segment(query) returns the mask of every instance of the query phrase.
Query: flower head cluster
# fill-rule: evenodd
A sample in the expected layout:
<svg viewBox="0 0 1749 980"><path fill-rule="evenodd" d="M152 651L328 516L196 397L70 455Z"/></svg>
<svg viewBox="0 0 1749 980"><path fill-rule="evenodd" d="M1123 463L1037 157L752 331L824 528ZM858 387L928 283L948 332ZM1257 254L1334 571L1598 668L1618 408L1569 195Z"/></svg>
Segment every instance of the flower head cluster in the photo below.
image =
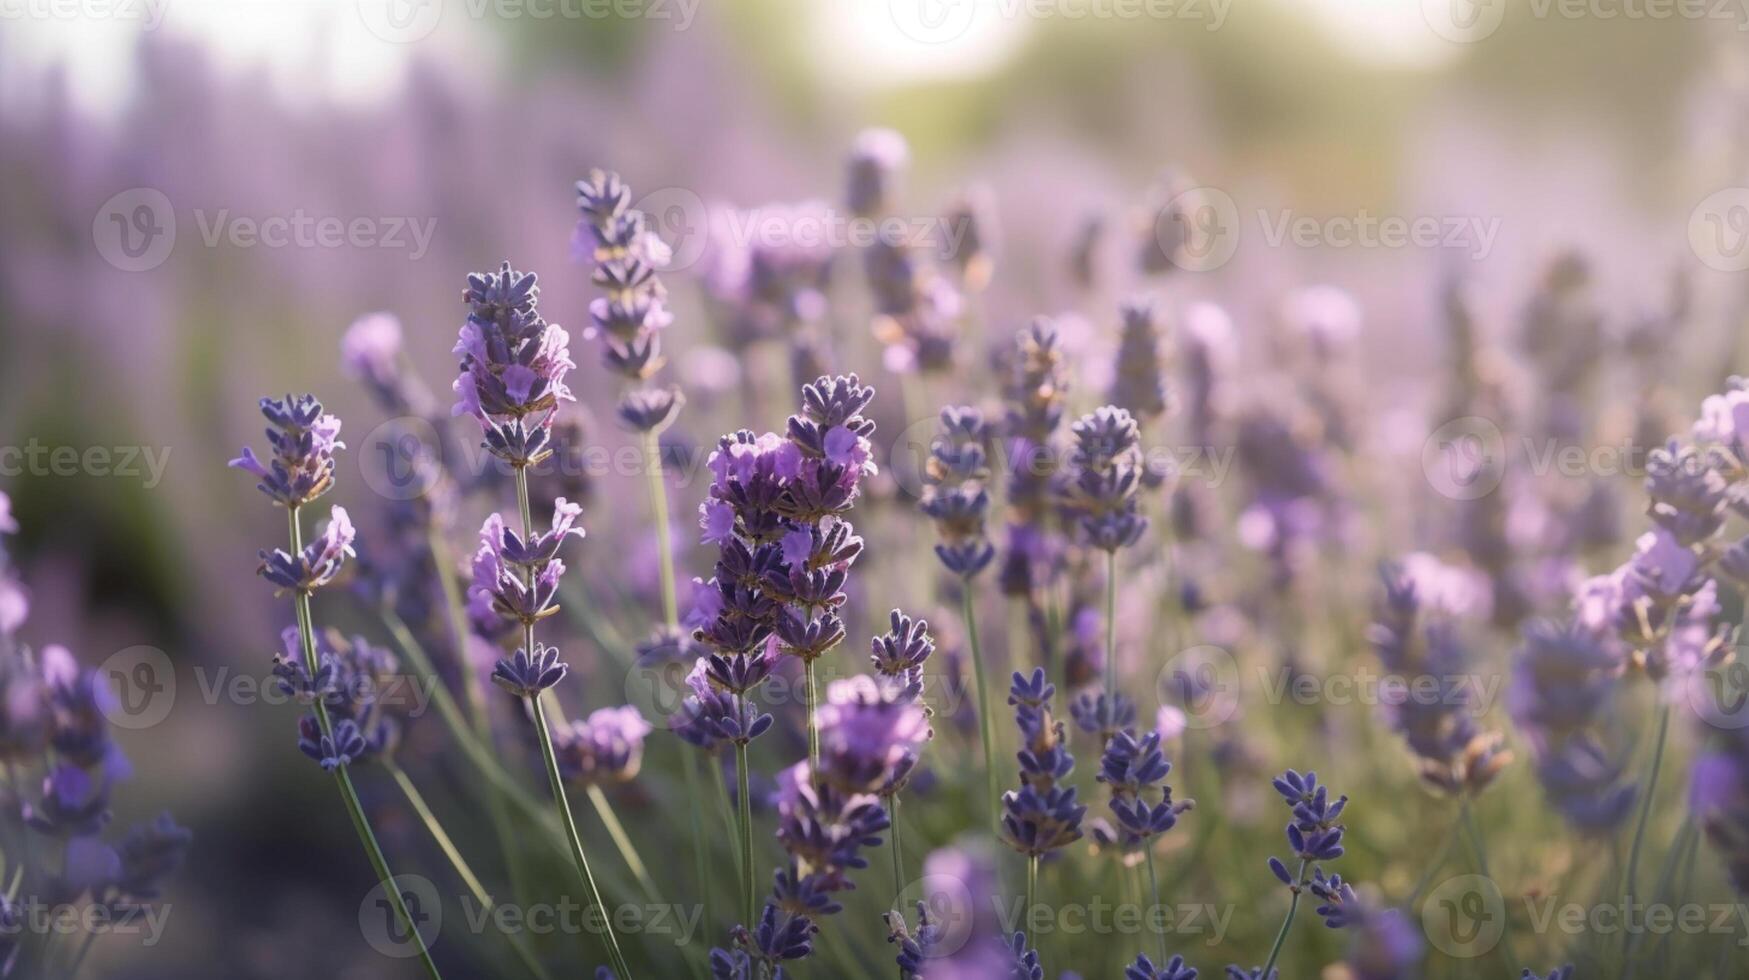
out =
<svg viewBox="0 0 1749 980"><path fill-rule="evenodd" d="M645 739L653 729L635 706L596 709L586 718L559 727L554 733L555 751L561 774L569 781L585 784L622 783L635 779L641 766Z"/></svg>
<svg viewBox="0 0 1749 980"><path fill-rule="evenodd" d="M1144 422L1160 417L1168 411L1170 404L1162 359L1161 342L1155 306L1145 298L1125 302L1120 309L1122 325L1114 366L1114 376L1109 395L1109 402L1127 410Z"/></svg>
<svg viewBox="0 0 1749 980"><path fill-rule="evenodd" d="M269 422L265 432L273 453L265 463L248 447L244 447L240 456L230 461L229 466L250 472L259 479L258 489L277 503L290 508L301 507L326 493L334 483L334 453L345 446L338 439L342 423L337 417L325 413L321 404L312 394L298 397L288 395L282 399L261 398L260 409Z"/></svg>
<svg viewBox="0 0 1749 980"><path fill-rule="evenodd" d="M23 923L22 895L49 896L57 905L89 902L115 912L130 912L159 897L168 878L178 869L191 845L192 835L165 815L132 829L118 841L104 836L111 823L111 800L116 788L133 774L130 764L111 734L110 721L121 710L105 672L82 667L67 648L51 644L35 652L10 633L24 618L23 610L0 635L0 760L13 775L0 830L24 846L13 863L13 888L0 903L0 974L10 970L30 937ZM16 533L9 497L0 492L0 534ZM41 772L40 792L27 790L26 773ZM0 549L0 575L6 574L5 553ZM48 840L28 837L26 828Z"/></svg>
<svg viewBox="0 0 1749 980"><path fill-rule="evenodd" d="M1304 868L1311 865L1315 875L1321 873L1317 863L1333 860L1345 853L1342 843L1345 827L1339 821L1347 805L1347 796L1330 801L1328 787L1319 783L1314 772L1300 773L1289 768L1273 781L1273 786L1293 812L1286 829L1286 837L1294 855L1302 861L1302 870L1296 877L1278 857L1270 856L1268 864L1277 878L1294 889L1305 887L1311 879L1305 877Z"/></svg>
<svg viewBox="0 0 1749 980"><path fill-rule="evenodd" d="M862 850L879 846L891 821L879 798L871 793L847 791L828 778L816 779L804 760L779 774L777 798L778 823L777 838L790 858L789 869L776 873L774 899L788 911L812 915L834 914L840 907L830 899L833 893L855 889L848 875L869 865Z"/></svg>
<svg viewBox="0 0 1749 980"><path fill-rule="evenodd" d="M894 185L909 160L909 148L903 136L892 129L872 128L861 132L854 141L847 168L847 204L852 212L860 216L878 216L888 212L895 200Z"/></svg>
<svg viewBox="0 0 1749 980"><path fill-rule="evenodd" d="M869 440L875 424L862 415L874 392L851 376L823 377L804 387L802 411L789 419L786 437L742 431L723 438L708 462L713 478L709 496L700 509L704 540L720 546L714 576L700 588L695 637L722 658L737 658L747 670L773 640L782 651L810 663L837 645L846 633L836 610L844 604L849 569L864 547L845 517L860 495L861 480L875 471Z"/></svg>
<svg viewBox="0 0 1749 980"><path fill-rule="evenodd" d="M884 685L869 675L859 675L829 684L825 703L815 711L819 734L821 775L829 782L848 793L872 793L888 798L907 781L918 762L923 744L933 736L926 709L901 686Z"/></svg>
<svg viewBox="0 0 1749 980"><path fill-rule="evenodd" d="M925 469L925 485L920 509L934 522L940 541L934 550L947 570L964 579L970 579L987 567L994 557L994 548L987 538L985 526L990 501L988 491L990 429L979 410L969 407L947 407L941 411L939 424Z"/></svg>
<svg viewBox="0 0 1749 980"><path fill-rule="evenodd" d="M575 365L569 356L567 331L542 319L537 307L539 290L535 273L517 272L505 261L497 272L469 274L463 297L469 310L453 352L460 356L459 373L453 387L457 397L453 414L474 416L482 425L485 448L518 469L537 464L552 454L552 428L560 402L574 400L564 378Z"/></svg>
<svg viewBox="0 0 1749 980"><path fill-rule="evenodd" d="M405 701L396 692L404 693L397 658L387 649L373 645L361 636L345 637L334 631L318 633L314 639L318 668L312 677L303 658L301 637L296 626L282 631L283 654L276 656L272 670L274 683L281 695L311 709L319 702L335 727L331 737L325 733L314 709L299 720L299 750L328 769L388 754L398 745L406 717L396 707Z"/></svg>
<svg viewBox="0 0 1749 980"><path fill-rule="evenodd" d="M1052 486L1058 470L1054 442L1066 407L1068 376L1055 325L1049 318L1037 317L1018 337L1006 386L1007 409L1003 427L1010 461L1006 497L1009 508L1009 540L1000 574L1004 591L1012 595L1027 595L1044 580L1047 525L1053 510Z"/></svg>
<svg viewBox="0 0 1749 980"><path fill-rule="evenodd" d="M1111 794L1110 807L1116 822L1115 831L1098 824L1094 829L1095 837L1102 843L1128 849L1148 846L1154 838L1172 829L1182 813L1194 807L1194 801L1174 802L1170 785L1164 782L1172 767L1160 749L1160 734L1151 731L1138 738L1129 730L1118 731L1106 744L1097 779L1106 784ZM1157 793L1157 801L1147 798Z"/></svg>
<svg viewBox="0 0 1749 980"><path fill-rule="evenodd" d="M1053 717L1050 702L1056 693L1042 669L1035 669L1030 676L1014 673L1008 702L1015 707L1016 722L1022 737L1022 747L1018 755L1022 788L1003 794L1001 823L1004 841L1024 856L1037 857L1081 839L1086 806L1077 803L1075 787L1060 785L1075 767L1061 723Z"/></svg>
<svg viewBox="0 0 1749 980"><path fill-rule="evenodd" d="M1631 812L1636 787L1622 783L1622 765L1613 759L1603 739L1622 661L1583 625L1533 622L1525 628L1521 647L1517 653L1507 697L1509 711L1530 748L1534 771L1552 802L1565 818L1583 831L1606 834Z"/></svg>
<svg viewBox="0 0 1749 980"><path fill-rule="evenodd" d="M1721 860L1738 894L1749 895L1749 728L1718 726L1717 737L1694 764L1690 779L1690 804L1693 815Z"/></svg>
<svg viewBox="0 0 1749 980"><path fill-rule="evenodd" d="M666 307L666 291L656 272L670 259L670 252L640 211L630 209L631 191L617 174L596 170L576 185L580 219L574 242L574 250L595 262L591 281L606 294L590 302L591 336L598 335L604 340L604 363L613 372L640 386L628 394L619 405L619 418L636 431L652 432L669 425L683 401L677 389L643 385L664 365L659 336L674 319Z"/></svg>
<svg viewBox="0 0 1749 980"><path fill-rule="evenodd" d="M811 954L813 939L819 928L805 915L783 912L774 904L767 903L760 920L752 930L738 924L731 933L735 946L730 950L712 949L708 955L711 980L785 980L789 976L782 963L802 959Z"/></svg>
<svg viewBox="0 0 1749 980"><path fill-rule="evenodd" d="M1147 519L1139 515L1137 495L1143 476L1139 428L1133 416L1124 408L1103 406L1071 426L1076 440L1064 491L1065 502L1089 543L1095 548L1109 552L1135 544L1147 527Z"/></svg>
<svg viewBox="0 0 1749 980"><path fill-rule="evenodd" d="M1467 658L1457 635L1456 615L1441 606L1438 596L1423 596L1426 574L1419 580L1403 567L1383 569L1383 591L1367 634L1386 672L1404 679L1403 689L1393 690L1382 707L1387 724L1404 738L1418 762L1423 780L1443 794L1477 794L1487 787L1512 756L1501 748L1502 735L1479 730L1465 681ZM1438 691L1432 696L1422 693L1430 689Z"/></svg>
<svg viewBox="0 0 1749 980"><path fill-rule="evenodd" d="M1199 972L1186 964L1182 956L1175 955L1168 961L1158 967L1145 955L1138 955L1135 962L1124 969L1124 980L1195 980Z"/></svg>
<svg viewBox="0 0 1749 980"><path fill-rule="evenodd" d="M523 536L508 527L501 514L493 513L485 520L480 532L480 544L473 559L473 580L469 595L490 600L491 607L502 619L528 626L557 612L556 595L566 565L556 556L562 544L571 537L583 538L585 531L578 523L582 508L561 498L555 501L552 521L549 530Z"/></svg>

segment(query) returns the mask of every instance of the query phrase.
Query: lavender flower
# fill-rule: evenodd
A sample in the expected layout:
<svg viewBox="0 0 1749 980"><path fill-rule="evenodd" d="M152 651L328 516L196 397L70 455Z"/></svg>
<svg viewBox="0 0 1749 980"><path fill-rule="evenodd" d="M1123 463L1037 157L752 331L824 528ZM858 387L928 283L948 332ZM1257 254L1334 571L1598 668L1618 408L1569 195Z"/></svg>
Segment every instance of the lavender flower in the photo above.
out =
<svg viewBox="0 0 1749 980"><path fill-rule="evenodd" d="M259 479L258 489L281 505L295 509L314 500L332 488L334 476L334 451L345 447L338 438L342 424L337 417L324 413L321 403L311 394L295 398L288 394L284 399L261 398L259 408L270 424L265 433L273 452L269 462L263 463L249 447L244 447L241 456L230 461L229 466L250 472Z"/></svg>
<svg viewBox="0 0 1749 980"><path fill-rule="evenodd" d="M1003 794L1001 823L1003 840L1023 855L1035 858L1080 839L1083 835L1081 824L1087 808L1077 802L1075 788L1058 785L1073 769L1074 761L1068 750L1061 723L1053 719L1049 703L1056 689L1046 681L1043 669L1035 669L1030 677L1015 672L1008 702L1016 708L1016 722L1022 736L1022 748L1017 757L1020 763L1021 789Z"/></svg>
<svg viewBox="0 0 1749 980"><path fill-rule="evenodd" d="M1163 416L1170 406L1162 361L1161 343L1153 303L1145 298L1124 302L1120 309L1122 325L1114 366L1114 378L1109 395L1109 402L1126 410L1143 422Z"/></svg>
<svg viewBox="0 0 1749 980"><path fill-rule="evenodd" d="M613 707L594 710L586 719L573 721L554 732L555 751L561 773L565 779L582 784L625 783L636 777L641 766L646 736L653 730L635 706Z"/></svg>
<svg viewBox="0 0 1749 980"><path fill-rule="evenodd" d="M1147 519L1139 515L1136 493L1143 475L1138 424L1127 410L1107 405L1082 418L1072 427L1076 440L1064 494L1066 503L1091 546L1109 553L1134 544L1147 527Z"/></svg>
<svg viewBox="0 0 1749 980"><path fill-rule="evenodd" d="M494 667L492 681L515 696L521 698L532 698L557 685L568 672L568 666L559 660L559 650L542 644L537 644L532 655L525 649L517 649L512 657L498 661Z"/></svg>
<svg viewBox="0 0 1749 980"><path fill-rule="evenodd" d="M1574 970L1573 965L1569 964L1551 969L1546 976L1539 976L1527 968L1522 971L1520 980L1571 980Z"/></svg>
<svg viewBox="0 0 1749 980"><path fill-rule="evenodd" d="M873 793L887 797L910 775L924 743L933 736L925 709L914 700L891 699L870 676L860 675L828 685L826 703L816 710L816 722L819 733L821 774L832 784L849 793Z"/></svg>
<svg viewBox="0 0 1749 980"><path fill-rule="evenodd" d="M875 216L889 211L895 198L893 185L902 169L909 163L909 148L903 136L891 129L871 128L860 133L853 144L848 167L847 203L851 211L858 216Z"/></svg>
<svg viewBox="0 0 1749 980"><path fill-rule="evenodd" d="M984 529L990 499L986 487L989 477L988 457L989 429L980 412L970 407L948 407L941 410L939 426L925 471L925 486L920 508L935 524L940 541L935 552L948 571L969 581L988 566L995 554Z"/></svg>
<svg viewBox="0 0 1749 980"><path fill-rule="evenodd" d="M1332 802L1327 787L1318 783L1315 772L1308 771L1303 775L1290 768L1275 779L1272 784L1293 812L1286 829L1286 836L1293 853L1303 863L1300 875L1291 874L1284 863L1273 856L1269 858L1269 869L1284 883L1297 890L1306 883L1303 869L1308 865L1335 859L1344 853L1342 842L1345 827L1338 822L1349 800L1343 796Z"/></svg>
<svg viewBox="0 0 1749 980"><path fill-rule="evenodd" d="M777 801L778 819L777 840L806 873L808 887L822 894L854 889L849 873L868 867L861 851L881 845L881 834L890 826L889 816L875 795L844 790L829 780L816 780L805 761L786 770L779 775Z"/></svg>
<svg viewBox="0 0 1749 980"><path fill-rule="evenodd" d="M1188 966L1181 956L1174 955L1171 959L1157 968L1146 955L1138 955L1136 961L1124 969L1124 980L1195 980L1199 971Z"/></svg>
<svg viewBox="0 0 1749 980"><path fill-rule="evenodd" d="M560 497L556 502L550 531L531 535L526 541L507 526L502 516L495 512L483 523L480 533L481 543L473 558L473 581L469 596L490 598L492 608L502 618L529 626L557 612L556 598L560 579L567 567L556 556L559 548L567 538L584 536L584 530L575 524L581 508Z"/></svg>
<svg viewBox="0 0 1749 980"><path fill-rule="evenodd" d="M1097 780L1107 785L1111 794L1110 807L1117 822L1117 833L1105 841L1127 849L1150 845L1153 839L1174 827L1182 813L1194 807L1194 801L1173 802L1171 787L1163 782L1172 769L1161 751L1159 734L1150 732L1137 739L1130 731L1119 731L1106 743ZM1157 790L1160 798L1152 803L1146 797Z"/></svg>
<svg viewBox="0 0 1749 980"><path fill-rule="evenodd" d="M1084 691L1071 702L1070 709L1072 718L1083 732L1096 735L1102 745L1106 745L1117 735L1127 729L1133 728L1136 718L1136 708L1134 702L1121 692L1109 695L1103 692Z"/></svg>
<svg viewBox="0 0 1749 980"><path fill-rule="evenodd" d="M1539 622L1526 627L1507 696L1508 709L1529 744L1535 773L1555 807L1581 831L1607 833L1629 814L1635 798L1635 786L1621 783L1622 765L1611 760L1601 741L1616 678L1623 663L1583 627Z"/></svg>
<svg viewBox="0 0 1749 980"><path fill-rule="evenodd" d="M334 506L328 523L315 539L295 555L280 549L259 552L261 562L257 573L282 590L309 593L334 581L342 569L346 559L353 556L356 531L345 508Z"/></svg>
<svg viewBox="0 0 1749 980"><path fill-rule="evenodd" d="M1423 599L1422 589L1445 572L1444 566L1427 567L1423 564L1419 581L1403 568L1387 567L1382 572L1383 592L1367 635L1387 672L1404 679L1404 687L1382 707L1388 725L1403 736L1418 762L1422 778L1441 793L1479 794L1512 759L1501 747L1502 735L1478 730L1465 681L1468 660L1456 634L1455 618L1442 612L1437 595ZM1436 687L1438 696L1430 698L1415 692Z"/></svg>
<svg viewBox="0 0 1749 980"><path fill-rule="evenodd" d="M1052 487L1057 471L1054 442L1065 408L1069 381L1054 322L1039 316L1019 335L1006 390L1008 404L1004 430L1008 444L1009 469L1006 496L1010 510L1009 541L1001 575L1004 591L1012 595L1028 595L1044 581L1047 524L1053 508Z"/></svg>
<svg viewBox="0 0 1749 980"><path fill-rule="evenodd" d="M453 414L474 416L482 425L485 449L518 469L538 464L551 455L551 431L559 404L573 399L564 378L575 365L568 353L568 336L562 327L545 322L537 308L539 291L535 274L515 271L506 261L496 273L469 274L464 299L470 309L453 352L460 355L459 375L453 385L457 398Z"/></svg>
<svg viewBox="0 0 1749 980"><path fill-rule="evenodd" d="M576 238L577 250L595 261L592 282L606 294L590 302L591 335L603 337L604 362L609 369L632 383L644 383L663 366L659 337L674 317L666 308L666 290L656 273L671 257L667 247L649 226L645 214L628 208L632 193L617 174L594 170L588 179L577 183L578 204L581 215ZM619 405L619 418L635 431L652 433L668 426L684 400L677 389L644 386L630 391Z"/></svg>
<svg viewBox="0 0 1749 980"><path fill-rule="evenodd" d="M899 952L895 959L901 973L901 980L921 980L925 962L934 957L936 947L943 937L943 925L931 917L927 901L918 901L916 905L917 923L914 931L910 929L902 913L895 911L884 913L883 917L889 927L888 942L899 946Z"/></svg>

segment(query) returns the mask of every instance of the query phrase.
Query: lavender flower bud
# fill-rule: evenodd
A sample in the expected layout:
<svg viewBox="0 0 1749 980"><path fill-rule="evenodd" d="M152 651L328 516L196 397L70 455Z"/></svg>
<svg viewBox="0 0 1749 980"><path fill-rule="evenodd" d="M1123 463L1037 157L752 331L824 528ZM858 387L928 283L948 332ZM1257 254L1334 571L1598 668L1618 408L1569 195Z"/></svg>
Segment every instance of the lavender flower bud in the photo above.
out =
<svg viewBox="0 0 1749 980"><path fill-rule="evenodd" d="M1127 410L1140 419L1149 420L1165 415L1170 406L1162 361L1161 343L1154 304L1145 298L1125 302L1120 308L1122 327L1114 367L1114 378L1109 397L1110 402Z"/></svg>
<svg viewBox="0 0 1749 980"><path fill-rule="evenodd" d="M265 465L249 447L244 447L241 456L228 462L230 467L246 470L259 478L258 489L283 506L295 508L315 500L331 488L334 476L334 451L345 447L338 438L342 423L337 417L324 413L320 402L312 395L287 396L283 399L261 398L260 409L270 424L265 433L274 453Z"/></svg>
<svg viewBox="0 0 1749 980"><path fill-rule="evenodd" d="M1111 552L1138 542L1148 523L1139 513L1136 493L1142 478L1139 431L1136 421L1127 410L1107 405L1082 418L1071 428L1077 440L1064 493L1066 506L1074 513L1081 530L1093 548Z"/></svg>
<svg viewBox="0 0 1749 980"><path fill-rule="evenodd" d="M1198 971L1187 966L1182 956L1174 955L1169 961L1157 968L1146 955L1139 955L1134 963L1125 968L1123 980L1194 980L1198 975Z"/></svg>
<svg viewBox="0 0 1749 980"><path fill-rule="evenodd" d="M988 447L990 432L980 412L971 407L949 407L942 410L937 434L931 445L931 455L925 469L925 488L919 508L934 521L942 541L936 547L937 555L949 572L969 580L987 567L994 557L994 549L986 537L985 523L990 501L986 487L989 476Z"/></svg>
<svg viewBox="0 0 1749 980"><path fill-rule="evenodd" d="M893 184L899 173L909 162L909 149L902 135L891 129L866 129L858 135L853 145L848 167L847 205L854 214L865 217L884 214L892 207L894 192Z"/></svg>

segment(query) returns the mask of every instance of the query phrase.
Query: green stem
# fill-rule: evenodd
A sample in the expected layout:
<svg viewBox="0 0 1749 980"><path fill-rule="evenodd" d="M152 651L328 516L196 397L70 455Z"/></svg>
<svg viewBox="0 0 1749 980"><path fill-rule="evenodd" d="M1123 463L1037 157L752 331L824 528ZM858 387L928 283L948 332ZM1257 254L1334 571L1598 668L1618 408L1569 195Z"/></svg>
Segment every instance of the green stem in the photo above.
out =
<svg viewBox="0 0 1749 980"><path fill-rule="evenodd" d="M483 914L490 915L495 904L411 779L398 763L391 759L385 762L385 767L402 791L408 802L480 906ZM532 973L543 980L548 980L550 975L528 946L526 937L518 931L505 934L518 957Z"/></svg>
<svg viewBox="0 0 1749 980"><path fill-rule="evenodd" d="M65 976L70 980L77 976L83 963L90 951L97 935L95 929L88 929L82 941L65 972Z"/></svg>
<svg viewBox="0 0 1749 980"><path fill-rule="evenodd" d="M639 854L605 794L598 785L591 783L585 791L624 860L648 898L653 902L659 902L660 895Z"/></svg>
<svg viewBox="0 0 1749 980"><path fill-rule="evenodd" d="M712 752L706 769L711 775L721 811L721 815L724 825L734 826L739 833L740 821L735 802L731 797L720 760ZM735 869L736 881L738 887L743 873L742 867L744 857L738 836L735 845L730 848Z"/></svg>
<svg viewBox="0 0 1749 980"><path fill-rule="evenodd" d="M1458 838L1463 832L1461 819L1452 823L1434 857L1418 880L1413 890L1405 902L1405 908L1412 910L1423 894L1435 874L1442 868Z"/></svg>
<svg viewBox="0 0 1749 980"><path fill-rule="evenodd" d="M471 632L467 623L465 603L456 581L453 558L440 530L434 525L428 530L428 545L442 590L455 659L474 732L481 744L492 744L493 736L489 709L484 687L469 655L468 642ZM501 789L485 793L487 813L510 884L512 894L520 901L526 901L521 859L514 845L506 803L506 795ZM436 672L427 667L426 671L440 690L443 686Z"/></svg>
<svg viewBox="0 0 1749 980"><path fill-rule="evenodd" d="M810 780L816 788L820 785L820 742L816 719L817 699L816 676L814 661L810 659L804 661L804 668L806 691L806 712L808 753Z"/></svg>
<svg viewBox="0 0 1749 980"><path fill-rule="evenodd" d="M347 765L334 768L333 776L361 844L396 914L416 942L422 963L432 980L441 980L441 975L426 944L406 906L404 896L396 882L357 795ZM294 607L305 665L311 677L315 677L320 669L316 651L310 593L300 590L294 593ZM288 521L293 555L302 552L303 544L299 507L288 507ZM323 699L316 698L313 705L320 729L325 734L332 734L332 725Z"/></svg>
<svg viewBox="0 0 1749 980"><path fill-rule="evenodd" d="M693 746L680 741L679 747L682 757L686 791L689 802L688 810L694 860L695 883L703 908L705 921L714 922L711 912L714 891L709 872L710 865L705 849L702 817L701 813L703 802L698 773L698 760Z"/></svg>
<svg viewBox="0 0 1749 980"><path fill-rule="evenodd" d="M894 884L894 895L893 908L903 915L900 899L906 883L904 878L899 817L899 799L896 793L886 798L891 818L891 855Z"/></svg>
<svg viewBox="0 0 1749 980"><path fill-rule="evenodd" d="M528 699L532 709L538 738L552 793L565 829L573 860L597 908L602 914L609 955L617 975L623 980L629 980L631 975L627 966L612 924L612 916L602 900L587 859L565 790L557 762L542 700L538 697Z"/></svg>
<svg viewBox="0 0 1749 980"><path fill-rule="evenodd" d="M1036 854L1028 857L1025 890L1025 903L1023 907L1023 917L1021 928L1030 933L1032 929L1032 913L1035 903L1037 879L1038 875L1039 858Z"/></svg>
<svg viewBox="0 0 1749 980"><path fill-rule="evenodd" d="M1667 741L1671 707L1667 702L1660 705L1656 725L1656 735L1649 775L1642 797L1623 880L1623 909L1630 908L1637 885L1637 868L1644 837L1659 779ZM1631 962L1627 955L1631 941L1631 932L1623 929L1621 977L1625 978L1631 974Z"/></svg>
<svg viewBox="0 0 1749 980"><path fill-rule="evenodd" d="M1305 872L1308 862L1303 858L1295 877L1296 884L1293 886L1290 907L1278 932L1267 960L1261 970L1260 977L1267 978L1271 976L1295 916L1305 884Z"/></svg>
<svg viewBox="0 0 1749 980"><path fill-rule="evenodd" d="M1151 921L1159 904L1159 889L1156 874L1152 841L1144 844L1150 893L1150 905L1148 909L1148 914ZM1159 934L1161 958L1160 963L1165 964L1169 958L1166 933L1163 928Z"/></svg>
<svg viewBox="0 0 1749 980"><path fill-rule="evenodd" d="M1108 702L1114 702L1116 693L1116 605L1117 583L1117 552L1113 550L1108 552L1107 560L1106 643L1105 685Z"/></svg>
<svg viewBox="0 0 1749 980"><path fill-rule="evenodd" d="M670 537L669 514L658 435L652 431L644 434L645 452L653 521L656 528L664 622L672 628L678 625L677 590Z"/></svg>
<svg viewBox="0 0 1749 980"><path fill-rule="evenodd" d="M977 631L974 599L970 579L961 582L962 596L962 611L974 668L986 776L989 816L993 825L999 823L1000 806L997 773L994 763L995 753L995 736L985 666Z"/></svg>
<svg viewBox="0 0 1749 980"><path fill-rule="evenodd" d="M1465 797L1460 808L1460 819L1467 831L1474 851L1478 867L1483 877L1498 884L1491 871L1484 840L1476 821L1470 799ZM1509 965L1508 976L1519 976L1520 967L1512 946L1510 934L1510 914L1503 919L1500 943L1500 947Z"/></svg>
<svg viewBox="0 0 1749 980"><path fill-rule="evenodd" d="M750 775L748 764L748 748L745 742L737 741L736 748L739 818L743 859L742 872L744 907L744 925L751 930L757 926L757 897L754 868Z"/></svg>

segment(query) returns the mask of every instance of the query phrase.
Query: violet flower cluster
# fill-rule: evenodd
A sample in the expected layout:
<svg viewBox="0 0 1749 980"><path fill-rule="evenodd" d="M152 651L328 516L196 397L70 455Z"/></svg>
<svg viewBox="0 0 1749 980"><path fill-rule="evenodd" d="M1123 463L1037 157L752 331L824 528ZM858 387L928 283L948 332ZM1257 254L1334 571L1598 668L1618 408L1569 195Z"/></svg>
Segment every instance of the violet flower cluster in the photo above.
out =
<svg viewBox="0 0 1749 980"><path fill-rule="evenodd" d="M514 468L523 469L541 463L553 453L552 430L560 403L574 400L565 378L575 366L569 355L568 335L562 327L545 322L537 308L539 292L536 274L515 271L507 261L495 272L469 274L463 296L469 311L453 352L460 356L459 372L453 386L457 399L452 414L476 417L483 430L485 448Z"/></svg>
<svg viewBox="0 0 1749 980"><path fill-rule="evenodd" d="M1102 845L1117 847L1126 852L1152 846L1154 839L1175 827L1181 814L1195 806L1194 800L1174 801L1171 786L1164 782L1172 767L1160 749L1161 738L1158 732L1147 732L1138 738L1132 730L1119 730L1106 744L1096 778L1107 786L1110 793L1109 805L1116 823L1114 827L1097 820L1092 826L1093 837Z"/></svg>
<svg viewBox="0 0 1749 980"><path fill-rule="evenodd" d="M1016 754L1020 765L1021 789L1003 794L1001 823L1003 840L1022 855L1035 859L1081 839L1086 807L1077 802L1075 787L1063 784L1075 766L1060 722L1053 717L1050 702L1056 693L1042 669L1035 668L1030 677L1014 672L1008 703L1014 706L1016 722L1022 738L1022 749Z"/></svg>
<svg viewBox="0 0 1749 980"><path fill-rule="evenodd" d="M1003 429L1009 463L1006 496L1009 511L1007 543L1000 577L1005 594L1029 597L1036 604L1037 592L1048 582L1050 574L1049 528L1056 504L1052 490L1058 472L1055 442L1067 404L1068 374L1055 325L1049 318L1037 317L1018 335L1006 387L1007 408Z"/></svg>
<svg viewBox="0 0 1749 980"><path fill-rule="evenodd" d="M160 897L166 881L182 865L193 837L166 814L132 828L118 840L107 835L112 818L110 803L118 785L132 776L131 765L111 735L109 719L122 710L105 674L80 666L65 646L49 645L36 652L17 637L29 609L20 605L0 625L0 762L11 775L0 801L6 810L0 826L19 849L8 848L8 886L0 900L0 977L14 976L20 965L41 954L40 941L48 938L21 927L28 906L88 906L111 915L130 915ZM0 492L0 536L17 532L9 496ZM21 601L23 594L13 575L4 542L0 537L0 581L11 583ZM40 793L29 794L26 781L40 776Z"/></svg>
<svg viewBox="0 0 1749 980"><path fill-rule="evenodd" d="M1428 577L1451 573L1429 556L1419 563L1424 572L1420 580L1405 567L1391 566L1382 570L1383 590L1367 635L1385 671L1403 683L1390 691L1380 709L1391 729L1402 736L1417 761L1422 779L1441 793L1473 796L1484 790L1511 760L1500 733L1480 730L1465 679L1471 675L1466 652L1458 635L1459 616L1440 602L1440 596L1422 594Z"/></svg>
<svg viewBox="0 0 1749 980"><path fill-rule="evenodd" d="M664 366L660 337L673 318L666 306L666 292L657 271L669 262L671 251L650 226L645 214L630 207L631 190L616 173L596 170L576 185L580 218L573 249L593 262L592 282L605 294L590 302L591 336L600 335L604 344L603 362L609 369L637 387L624 396L618 408L619 418L635 431L652 433L668 426L683 402L678 390L646 384Z"/></svg>
<svg viewBox="0 0 1749 980"><path fill-rule="evenodd" d="M925 469L921 511L933 521L940 541L934 551L948 571L966 581L976 576L990 564L996 552L988 539L985 526L990 503L988 491L990 429L981 412L969 406L943 408Z"/></svg>
<svg viewBox="0 0 1749 980"><path fill-rule="evenodd" d="M1137 493L1143 480L1143 464L1139 427L1128 410L1106 405L1081 418L1071 428L1076 440L1063 490L1065 504L1090 547L1110 553L1137 543L1149 523L1139 512Z"/></svg>

